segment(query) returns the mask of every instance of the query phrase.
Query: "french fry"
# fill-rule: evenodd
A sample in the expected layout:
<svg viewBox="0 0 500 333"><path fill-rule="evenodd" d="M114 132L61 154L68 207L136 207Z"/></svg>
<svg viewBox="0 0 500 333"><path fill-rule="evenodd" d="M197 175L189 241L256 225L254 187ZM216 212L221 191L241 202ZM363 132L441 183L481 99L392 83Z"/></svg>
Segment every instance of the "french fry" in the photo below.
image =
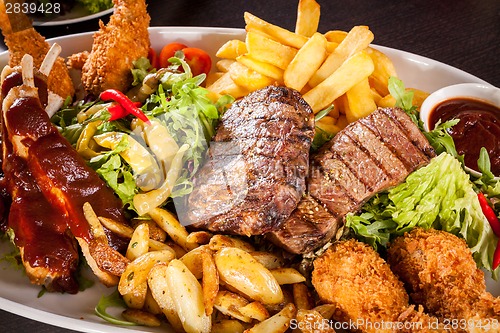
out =
<svg viewBox="0 0 500 333"><path fill-rule="evenodd" d="M155 208L149 212L150 217L169 235L172 240L188 251L198 246L196 244L187 242L186 240L188 233L184 226L182 226L175 216L170 212L164 209L160 208Z"/></svg>
<svg viewBox="0 0 500 333"><path fill-rule="evenodd" d="M315 113L316 113L328 106L337 98L345 93L357 83L367 77L373 72L374 66L373 62L369 55L364 51L360 51L348 59L332 74L319 84L306 93L303 97L309 104Z"/></svg>
<svg viewBox="0 0 500 333"><path fill-rule="evenodd" d="M295 33L303 36L310 37L315 33L316 33L319 25L320 15L320 5L314 0L299 0L296 23Z"/></svg>
<svg viewBox="0 0 500 333"><path fill-rule="evenodd" d="M249 93L246 89L237 85L231 78L230 73L224 73L221 77L211 84L212 85L207 86L207 90L222 95L229 94L235 98L239 98L245 96Z"/></svg>
<svg viewBox="0 0 500 333"><path fill-rule="evenodd" d="M205 310L206 315L208 316L212 315L216 296L217 296L219 289L219 279L217 270L213 256L212 251L205 247L201 253L203 274L202 283L203 299Z"/></svg>
<svg viewBox="0 0 500 333"><path fill-rule="evenodd" d="M250 303L248 300L242 296L225 290L218 291L218 293L214 303L214 307L223 314L237 319L244 322L251 322L251 318L243 314L238 310Z"/></svg>
<svg viewBox="0 0 500 333"><path fill-rule="evenodd" d="M274 25L265 21L250 13L246 12L244 14L244 18L246 25L246 29L247 33L254 33L255 31L263 33L272 37L276 41L280 44L289 46L298 49L300 48L307 42L308 38L299 34L294 33L281 27ZM252 52L248 47L248 42L246 47L251 54Z"/></svg>
<svg viewBox="0 0 500 333"><path fill-rule="evenodd" d="M295 317L297 312L296 308L293 303L288 303L281 311L267 319L257 324L253 327L243 332L248 333L282 333L286 332L290 325L291 320Z"/></svg>
<svg viewBox="0 0 500 333"><path fill-rule="evenodd" d="M258 33L249 31L246 36L246 43L249 55L255 59L275 66L284 70L294 58L297 52L297 49L280 43L264 36Z"/></svg>
<svg viewBox="0 0 500 333"><path fill-rule="evenodd" d="M335 134L342 130L343 129L348 125L348 122L345 115L341 115L336 119L332 117L326 116L315 123L316 127L326 132L331 134Z"/></svg>
<svg viewBox="0 0 500 333"><path fill-rule="evenodd" d="M415 88L406 88L406 90L413 91L414 95L413 96L412 105L413 105L420 109L421 106L423 102L429 95L429 93Z"/></svg>
<svg viewBox="0 0 500 333"><path fill-rule="evenodd" d="M211 328L211 317L206 315L203 300L203 293L201 285L196 278L179 259L174 259L168 263L166 278L168 289L172 295L173 302L177 313L184 329L188 333L209 333Z"/></svg>
<svg viewBox="0 0 500 333"><path fill-rule="evenodd" d="M168 263L160 263L153 267L148 275L148 285L151 292L152 296L167 319L176 332L180 332L184 331L182 323L176 311L172 294L168 288L167 279L167 271Z"/></svg>
<svg viewBox="0 0 500 333"><path fill-rule="evenodd" d="M347 100L349 104L349 108L346 114L347 121L350 123L355 121L368 115L374 111L378 107L373 99L373 96L368 79L367 77L356 84L350 89L346 93Z"/></svg>
<svg viewBox="0 0 500 333"><path fill-rule="evenodd" d="M239 309L240 313L252 319L254 319L260 321L266 320L270 316L268 311L267 310L260 302L254 301L244 306Z"/></svg>
<svg viewBox="0 0 500 333"><path fill-rule="evenodd" d="M148 312L136 309L127 309L122 312L122 316L128 321L136 323L138 325L146 326L151 327L157 327L161 325L161 321L153 314L149 313Z"/></svg>
<svg viewBox="0 0 500 333"><path fill-rule="evenodd" d="M127 248L126 255L127 258L132 261L138 257L148 252L149 248L149 228L148 224L144 223L136 227L130 240L129 244Z"/></svg>
<svg viewBox="0 0 500 333"><path fill-rule="evenodd" d="M232 80L238 85L250 91L258 90L272 84L274 80L253 70L238 62L234 62L230 67L228 72L230 75Z"/></svg>
<svg viewBox="0 0 500 333"><path fill-rule="evenodd" d="M131 221L131 225L134 230L139 225L144 223L148 225L149 229L149 238L153 240L161 242L165 242L165 241L167 237L167 233L158 226L153 220L149 219L132 219Z"/></svg>
<svg viewBox="0 0 500 333"><path fill-rule="evenodd" d="M308 310L313 308L314 304L314 302L310 292L307 286L303 283L296 283L292 285L292 291L294 300L294 304L295 304L298 310Z"/></svg>
<svg viewBox="0 0 500 333"><path fill-rule="evenodd" d="M239 238L234 237L225 235L218 234L213 236L210 240L209 244L210 250L217 251L225 247L234 247L238 248L247 252L255 251L254 246L247 242Z"/></svg>
<svg viewBox="0 0 500 333"><path fill-rule="evenodd" d="M336 43L339 44L345 39L348 34L348 32L340 30L333 30L326 32L324 35L326 39L330 42Z"/></svg>
<svg viewBox="0 0 500 333"><path fill-rule="evenodd" d="M218 79L223 76L224 72L217 71L217 72L209 72L204 82L205 87L208 87L215 83ZM211 92L216 98L212 99L215 101L219 98L220 95L215 93Z"/></svg>
<svg viewBox="0 0 500 333"><path fill-rule="evenodd" d="M220 47L216 53L216 57L227 59L235 59L239 56L244 54L248 52L247 51L246 45L243 41L239 40L229 40L224 44Z"/></svg>
<svg viewBox="0 0 500 333"><path fill-rule="evenodd" d="M216 69L221 72L225 73L229 71L230 66L237 60L234 59L222 59L216 62Z"/></svg>
<svg viewBox="0 0 500 333"><path fill-rule="evenodd" d="M284 71L277 67L268 63L257 60L253 58L248 54L244 54L235 59L236 61L261 74L271 78L279 82L283 82L283 75Z"/></svg>
<svg viewBox="0 0 500 333"><path fill-rule="evenodd" d="M369 76L370 85L378 91L381 96L385 96L389 94L388 87L388 81L391 76L398 77L394 66L391 60L382 52L370 47L365 50L370 56L374 63L374 69L373 73Z"/></svg>
<svg viewBox="0 0 500 333"><path fill-rule="evenodd" d="M90 231L96 240L97 239L98 239L102 241L106 244L108 244L108 240L103 227L100 221L94 211L90 203L86 202L85 202L83 206L83 209L84 215L90 227Z"/></svg>
<svg viewBox="0 0 500 333"><path fill-rule="evenodd" d="M306 280L304 276L294 268L288 267L281 267L283 268L279 268L271 270L270 270L272 274L276 280L280 285L289 284L293 284L303 282Z"/></svg>
<svg viewBox="0 0 500 333"><path fill-rule="evenodd" d="M122 296L123 295L133 293L138 286L146 281L150 270L155 265L159 263L171 261L176 256L171 250L164 250L162 251L158 251L148 252L140 256L130 263L128 265L120 278L120 281L118 285L118 290Z"/></svg>
<svg viewBox="0 0 500 333"><path fill-rule="evenodd" d="M218 322L214 323L213 324L211 333L242 333L246 329L245 328L241 322L237 320L233 319L224 319Z"/></svg>
<svg viewBox="0 0 500 333"><path fill-rule="evenodd" d="M282 302L284 297L282 290L276 279L271 272L255 259L247 252L238 248L225 247L215 253L214 258L221 281L254 300L260 301L265 304L276 304Z"/></svg>
<svg viewBox="0 0 500 333"><path fill-rule="evenodd" d="M312 87L315 87L337 70L348 58L361 51L367 48L369 44L373 41L374 35L366 26L354 26L349 32L346 37L330 55L326 59L319 69L312 77L309 83Z"/></svg>
<svg viewBox="0 0 500 333"><path fill-rule="evenodd" d="M323 35L319 33L314 33L310 39L306 42L302 48L300 48L296 55L285 70L283 76L284 83L288 87L301 91L302 89L316 72L326 58L326 44L327 42Z"/></svg>

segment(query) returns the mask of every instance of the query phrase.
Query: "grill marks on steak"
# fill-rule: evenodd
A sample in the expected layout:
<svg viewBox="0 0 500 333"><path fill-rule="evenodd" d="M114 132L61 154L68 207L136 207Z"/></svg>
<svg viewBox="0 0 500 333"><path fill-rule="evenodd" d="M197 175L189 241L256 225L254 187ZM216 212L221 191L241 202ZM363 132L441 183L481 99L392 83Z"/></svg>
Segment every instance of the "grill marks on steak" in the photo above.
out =
<svg viewBox="0 0 500 333"><path fill-rule="evenodd" d="M306 187L305 179L309 168L309 151L314 133L314 117L311 109L297 91L283 87L270 86L252 93L236 103L224 114L208 153L207 161L196 176L194 191L189 195L188 209L188 221L197 227L208 229L212 231L246 235L262 234L277 229L296 207Z"/></svg>
<svg viewBox="0 0 500 333"><path fill-rule="evenodd" d="M308 195L303 198L297 209L278 231L269 234L271 240L292 253L304 253L309 252L323 245L331 239L341 224L344 217L347 213L358 211L364 203L377 193L401 183L410 173L427 164L435 154L427 140L404 111L398 108L380 108L370 115L351 124L341 131L316 154L311 159L311 168L308 181ZM311 198L327 210L322 212L316 208L317 213L305 214L303 207L311 205ZM317 237L306 238L302 233L306 230Z"/></svg>

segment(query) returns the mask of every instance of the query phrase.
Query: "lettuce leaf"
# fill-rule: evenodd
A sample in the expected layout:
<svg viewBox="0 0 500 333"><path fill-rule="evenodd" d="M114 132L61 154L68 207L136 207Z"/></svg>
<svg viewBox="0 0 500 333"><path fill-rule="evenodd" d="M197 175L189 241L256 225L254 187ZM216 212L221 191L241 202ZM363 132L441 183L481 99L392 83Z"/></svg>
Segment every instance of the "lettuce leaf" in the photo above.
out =
<svg viewBox="0 0 500 333"><path fill-rule="evenodd" d="M497 239L483 213L468 174L464 171L460 162L450 154L444 152L432 159L428 165L410 174L403 183L391 189L376 196L363 206L360 215L349 214L346 218L346 225L353 230L358 237L375 246L384 246L396 236L401 235L415 227L434 228L446 231L465 239L478 266L491 271L492 258L496 247Z"/></svg>

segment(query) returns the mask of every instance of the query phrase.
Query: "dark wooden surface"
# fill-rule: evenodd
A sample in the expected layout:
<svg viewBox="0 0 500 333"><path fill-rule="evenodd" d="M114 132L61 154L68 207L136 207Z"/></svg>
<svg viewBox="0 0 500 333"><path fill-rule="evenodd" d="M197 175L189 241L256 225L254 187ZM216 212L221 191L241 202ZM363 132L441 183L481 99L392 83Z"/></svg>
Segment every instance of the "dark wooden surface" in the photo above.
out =
<svg viewBox="0 0 500 333"><path fill-rule="evenodd" d="M496 86L500 86L500 1L496 0L415 0L411 1L363 0L337 1L317 0L321 6L320 33L335 29L348 30L355 25L368 25L375 35L374 43L414 53L437 60L470 73ZM248 11L274 24L293 30L296 18L297 0L292 0L148 0L152 26L208 26L244 28L243 11ZM72 331L33 321L4 311L0 311L1 332L6 333L30 332L47 333L68 333ZM62 35L94 30L98 29L98 18L82 23L52 27L38 27L39 32L48 38ZM109 16L101 18L106 22Z"/></svg>

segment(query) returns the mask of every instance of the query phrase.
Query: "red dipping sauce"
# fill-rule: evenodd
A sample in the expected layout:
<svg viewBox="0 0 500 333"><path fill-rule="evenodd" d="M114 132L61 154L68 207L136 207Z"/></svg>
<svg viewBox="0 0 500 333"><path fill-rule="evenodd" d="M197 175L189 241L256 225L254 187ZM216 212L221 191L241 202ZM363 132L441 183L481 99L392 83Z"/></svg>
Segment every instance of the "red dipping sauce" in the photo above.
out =
<svg viewBox="0 0 500 333"><path fill-rule="evenodd" d="M440 103L431 111L429 121L429 129L434 129L436 123L441 119L441 123L453 119L459 119L459 122L449 130L449 134L453 137L457 151L460 155L464 155L465 165L472 169L479 171L477 163L481 146L487 149L490 159L492 173L496 176L500 176L500 108L488 103L472 98L453 98Z"/></svg>

